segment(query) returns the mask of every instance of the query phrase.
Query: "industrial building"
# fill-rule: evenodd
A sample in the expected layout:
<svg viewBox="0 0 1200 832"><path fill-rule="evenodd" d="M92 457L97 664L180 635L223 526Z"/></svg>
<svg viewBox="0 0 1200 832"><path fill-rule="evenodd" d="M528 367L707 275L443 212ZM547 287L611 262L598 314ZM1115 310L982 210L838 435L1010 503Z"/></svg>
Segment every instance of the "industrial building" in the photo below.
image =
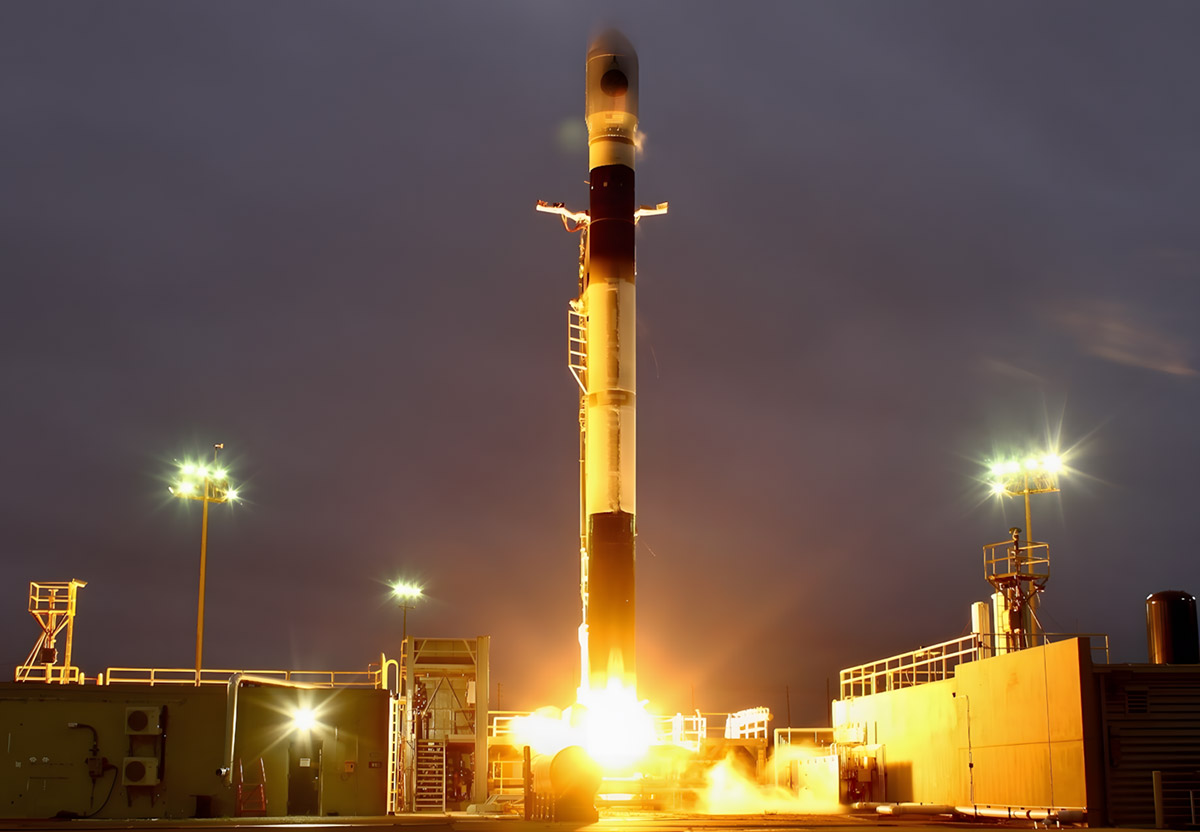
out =
<svg viewBox="0 0 1200 832"><path fill-rule="evenodd" d="M381 660L361 671L331 671L111 668L90 678L69 662L80 581L31 583L29 609L43 630L28 660L16 669L14 682L0 686L0 725L6 726L3 764L6 775L0 779L0 817L170 818L252 816L380 815L405 811L444 811L487 799L487 768L473 762L486 759L487 696L474 693L487 690L488 638L405 640L406 658Z"/></svg>
<svg viewBox="0 0 1200 832"><path fill-rule="evenodd" d="M894 812L1051 820L1085 820L1090 825L1183 825L1195 823L1200 787L1200 675L1194 598L1184 593L1160 593L1149 600L1151 663L1109 664L1106 637L1039 635L1038 644L1017 650L998 648L998 636L979 629L968 636L842 670L839 697L833 704L833 744L823 754L794 763L789 773L798 791L828 789L836 774L841 801ZM1155 614L1164 597L1176 607L1167 620Z"/></svg>

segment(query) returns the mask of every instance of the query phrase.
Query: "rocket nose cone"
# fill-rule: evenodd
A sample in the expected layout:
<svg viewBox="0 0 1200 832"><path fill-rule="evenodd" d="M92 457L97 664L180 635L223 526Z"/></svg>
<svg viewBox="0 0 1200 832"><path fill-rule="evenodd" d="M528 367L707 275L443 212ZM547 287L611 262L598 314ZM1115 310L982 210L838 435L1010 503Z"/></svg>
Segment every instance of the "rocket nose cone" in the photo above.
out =
<svg viewBox="0 0 1200 832"><path fill-rule="evenodd" d="M589 136L589 162L592 169L598 166L620 164L633 168L638 121L638 57L628 39L620 31L608 30L592 40L588 53L586 67L585 117Z"/></svg>
<svg viewBox="0 0 1200 832"><path fill-rule="evenodd" d="M628 38L617 29L608 29L593 39L589 47L587 57L589 61L596 57L616 55L636 58L636 52Z"/></svg>

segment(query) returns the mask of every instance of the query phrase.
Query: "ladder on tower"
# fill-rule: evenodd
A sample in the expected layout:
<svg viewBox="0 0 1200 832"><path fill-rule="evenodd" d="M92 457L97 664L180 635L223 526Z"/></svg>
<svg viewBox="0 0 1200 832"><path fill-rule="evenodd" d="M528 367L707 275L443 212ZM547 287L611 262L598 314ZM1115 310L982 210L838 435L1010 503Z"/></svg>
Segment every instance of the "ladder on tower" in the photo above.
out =
<svg viewBox="0 0 1200 832"><path fill-rule="evenodd" d="M389 714L389 734L388 783L388 813L394 815L403 811L405 777L404 772L404 715L407 701L400 696L393 701Z"/></svg>
<svg viewBox="0 0 1200 832"><path fill-rule="evenodd" d="M414 781L415 791L413 808L415 812L446 812L445 791L446 745L444 740L421 739L416 741L416 769Z"/></svg>
<svg viewBox="0 0 1200 832"><path fill-rule="evenodd" d="M582 310L582 299L571 301L568 311L568 365L582 392L586 395L587 389L587 378L586 374L587 366L586 314Z"/></svg>

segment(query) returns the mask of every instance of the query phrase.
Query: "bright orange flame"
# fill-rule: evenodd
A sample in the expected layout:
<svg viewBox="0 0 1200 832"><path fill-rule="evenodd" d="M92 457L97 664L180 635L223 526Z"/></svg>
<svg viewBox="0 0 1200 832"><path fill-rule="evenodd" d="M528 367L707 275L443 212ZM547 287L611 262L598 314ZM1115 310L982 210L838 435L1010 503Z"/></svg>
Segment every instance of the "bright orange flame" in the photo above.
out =
<svg viewBox="0 0 1200 832"><path fill-rule="evenodd" d="M511 726L511 743L518 748L529 746L535 754L552 755L571 744L577 744L571 727L569 714L550 706L538 709L527 716L513 718Z"/></svg>
<svg viewBox="0 0 1200 832"><path fill-rule="evenodd" d="M527 716L514 719L512 725L512 743L518 747L528 746L538 754L553 754L570 745L579 745L608 773L622 771L642 759L656 740L653 718L646 710L646 703L637 699L635 689L623 686L617 679L611 679L605 690L580 690L580 701L565 711L544 707Z"/></svg>
<svg viewBox="0 0 1200 832"><path fill-rule="evenodd" d="M638 701L634 688L624 687L619 681L610 678L607 688L601 691L586 691L581 704L585 710L581 722L583 730L583 746L594 760L606 771L623 769L643 759L657 738L652 717L646 710L644 701Z"/></svg>

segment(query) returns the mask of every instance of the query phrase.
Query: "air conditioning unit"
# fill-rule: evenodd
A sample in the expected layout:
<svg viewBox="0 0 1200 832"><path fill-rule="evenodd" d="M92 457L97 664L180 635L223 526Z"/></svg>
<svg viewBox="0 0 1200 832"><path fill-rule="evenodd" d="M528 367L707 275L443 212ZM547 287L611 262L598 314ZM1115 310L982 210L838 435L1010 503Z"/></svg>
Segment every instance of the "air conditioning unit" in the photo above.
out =
<svg viewBox="0 0 1200 832"><path fill-rule="evenodd" d="M153 786L160 783L159 770L160 760L156 757L137 756L139 757L124 757L122 764L122 786Z"/></svg>
<svg viewBox="0 0 1200 832"><path fill-rule="evenodd" d="M126 735L157 735L162 733L161 721L162 713L162 708L158 706L126 706L125 731Z"/></svg>

